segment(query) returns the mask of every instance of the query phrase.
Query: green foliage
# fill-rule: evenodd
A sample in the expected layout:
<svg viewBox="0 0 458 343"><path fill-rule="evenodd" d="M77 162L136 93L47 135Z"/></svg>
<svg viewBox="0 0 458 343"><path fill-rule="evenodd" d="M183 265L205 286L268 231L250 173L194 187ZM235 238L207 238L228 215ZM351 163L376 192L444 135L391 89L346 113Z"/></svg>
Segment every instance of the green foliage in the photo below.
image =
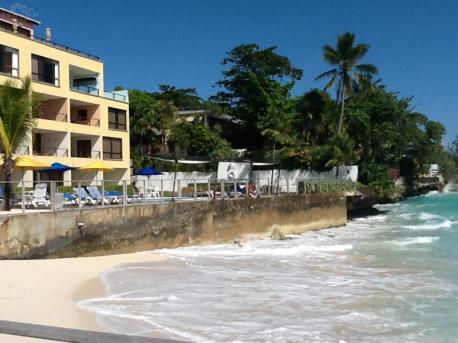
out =
<svg viewBox="0 0 458 343"><path fill-rule="evenodd" d="M195 88L187 88L181 89L170 85L164 84L159 84L159 93L154 93L153 95L156 99L161 100L165 102L171 102L179 110L198 110L203 108L202 99L198 95Z"/></svg>
<svg viewBox="0 0 458 343"><path fill-rule="evenodd" d="M344 106L346 98L353 94L355 90L368 89L373 88L370 80L371 76L378 73L377 68L371 64L362 64L358 62L365 56L370 46L366 44L355 44L355 34L346 32L338 37L335 48L328 45L323 45L323 57L326 62L335 67L317 76L315 80L326 79L330 79L325 86L325 91L336 84L336 97L341 106L341 113L337 130L337 134L340 135L342 128L344 113Z"/></svg>
<svg viewBox="0 0 458 343"><path fill-rule="evenodd" d="M7 80L0 88L0 151L3 155L5 181L10 181L15 163L13 157L15 150L27 140L29 134L36 124L36 119L40 112L40 99L32 92L31 79L29 76L22 79L20 86L16 81ZM3 203L7 211L11 210L11 205L10 201L12 193L11 184L6 184L4 191L5 195Z"/></svg>
<svg viewBox="0 0 458 343"><path fill-rule="evenodd" d="M28 133L35 127L37 118L40 111L40 99L32 94L30 76L21 80L20 86L15 81L7 80L0 88L0 145L1 151L6 159L11 158L15 150L20 146L24 144L28 137Z"/></svg>
<svg viewBox="0 0 458 343"><path fill-rule="evenodd" d="M187 155L194 156L208 157L220 159L231 158L236 157L236 155L226 140L222 139L219 135L203 124L191 122L192 123L187 122L173 126L170 138L175 144L184 149L186 149Z"/></svg>
<svg viewBox="0 0 458 343"><path fill-rule="evenodd" d="M361 171L361 178L368 181L367 185L379 196L384 197L392 195L395 191L394 184L388 173L388 165L381 165L371 162Z"/></svg>
<svg viewBox="0 0 458 343"><path fill-rule="evenodd" d="M296 98L291 96L293 88L302 75L302 70L295 68L287 57L280 55L275 47L263 48L255 44L243 44L232 49L222 61L223 79L215 84L220 88L216 95L204 102L193 88L178 88L168 85L160 85L159 92L153 93L130 91L131 121L134 146L143 146L143 151L134 150L131 155L136 166L153 162L145 158L145 154L168 153L168 146L179 148L178 154L222 159L236 157L230 145L249 150L247 156L253 159L267 159L279 162L283 168L293 168L325 170L350 164L359 164L360 181L382 196L389 196L394 191L394 184L388 173L389 168L400 168L401 174L411 182L419 175L427 170L429 164L438 163L446 176L458 172L458 139L447 151L441 144L446 130L441 123L429 120L426 116L412 110L412 98L404 98L390 91L374 77L379 72L374 65L361 62L369 50L369 45L356 42L355 35L347 32L337 37L335 46L323 45L323 59L333 67L316 78L328 80L324 90L313 89ZM226 120L210 127L197 122L177 122L175 116L177 110L192 110L203 109ZM327 92L333 86L336 90L336 100L332 99ZM155 164L162 170L162 165Z"/></svg>
<svg viewBox="0 0 458 343"><path fill-rule="evenodd" d="M331 135L333 132L331 123L335 121L337 109L335 104L326 92L316 89L312 89L312 90L297 98L294 105L295 113L294 124L300 138L301 142L307 145L323 144Z"/></svg>
<svg viewBox="0 0 458 343"><path fill-rule="evenodd" d="M168 145L167 140L168 132L175 123L175 114L177 109L172 102L163 100L157 100L149 93L137 90L129 91L131 126L131 143L133 147L140 147L141 154L151 155L156 153L160 153L164 154L168 153Z"/></svg>
<svg viewBox="0 0 458 343"><path fill-rule="evenodd" d="M262 149L265 143L261 131L268 128L273 130L282 131L292 116L290 102L290 91L296 81L302 77L302 71L294 67L287 57L277 54L275 46L263 49L255 44L245 44L236 47L229 52L221 65L228 67L223 72L224 79L216 83L222 89L211 99L226 106L234 117L242 120L246 137L250 137L245 144L253 150Z"/></svg>

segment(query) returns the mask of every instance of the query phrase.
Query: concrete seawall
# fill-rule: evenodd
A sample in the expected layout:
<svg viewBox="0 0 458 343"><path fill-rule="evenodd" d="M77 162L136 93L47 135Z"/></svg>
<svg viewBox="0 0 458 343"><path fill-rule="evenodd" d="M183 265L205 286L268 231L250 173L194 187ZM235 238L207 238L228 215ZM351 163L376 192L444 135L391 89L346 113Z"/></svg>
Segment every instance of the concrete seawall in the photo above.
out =
<svg viewBox="0 0 458 343"><path fill-rule="evenodd" d="M124 207L111 207L20 215L2 218L0 222L0 258L7 259L89 256L139 251L158 248L170 248L182 246L228 242L232 240L253 237L268 237L275 228L285 234L295 233L345 225L347 220L346 201L344 193L321 193L317 194L287 195L253 199L241 199L136 205Z"/></svg>

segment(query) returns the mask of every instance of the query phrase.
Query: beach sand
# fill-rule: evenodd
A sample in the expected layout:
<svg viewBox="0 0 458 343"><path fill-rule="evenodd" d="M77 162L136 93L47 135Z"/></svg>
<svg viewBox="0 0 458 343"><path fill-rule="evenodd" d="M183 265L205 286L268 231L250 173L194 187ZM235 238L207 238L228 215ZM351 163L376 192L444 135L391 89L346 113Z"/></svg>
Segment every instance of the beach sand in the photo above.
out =
<svg viewBox="0 0 458 343"><path fill-rule="evenodd" d="M39 260L0 260L0 319L5 320L97 331L103 331L97 323L94 314L80 309L76 305L77 301L106 295L104 286L99 278L99 274L121 264L151 262L165 259L158 255L145 252L139 253L105 256ZM48 343L52 341L4 335L0 335L0 342L11 343Z"/></svg>

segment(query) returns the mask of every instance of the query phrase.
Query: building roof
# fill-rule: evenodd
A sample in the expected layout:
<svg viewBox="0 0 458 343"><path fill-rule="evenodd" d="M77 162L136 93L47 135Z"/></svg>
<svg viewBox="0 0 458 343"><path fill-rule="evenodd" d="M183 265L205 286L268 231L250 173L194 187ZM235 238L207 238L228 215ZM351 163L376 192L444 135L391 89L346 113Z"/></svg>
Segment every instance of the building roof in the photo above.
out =
<svg viewBox="0 0 458 343"><path fill-rule="evenodd" d="M2 7L0 7L0 12L5 12L13 15L14 16L22 18L33 23L37 25L39 25L42 23L36 20L26 16L12 11L4 8Z"/></svg>

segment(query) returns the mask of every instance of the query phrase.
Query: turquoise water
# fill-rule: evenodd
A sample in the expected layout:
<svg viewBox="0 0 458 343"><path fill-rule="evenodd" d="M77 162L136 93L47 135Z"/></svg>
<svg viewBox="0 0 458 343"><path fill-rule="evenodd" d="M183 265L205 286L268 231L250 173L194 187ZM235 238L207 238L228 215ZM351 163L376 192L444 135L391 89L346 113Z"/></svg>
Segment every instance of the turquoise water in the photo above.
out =
<svg viewBox="0 0 458 343"><path fill-rule="evenodd" d="M122 333L193 340L201 342L458 342L458 193L437 193L411 199L399 204L378 206L380 215L353 220L345 227L291 236L286 241L258 240L245 242L242 246L220 245L153 251L170 257L166 262L120 266L102 275L109 295L105 298L84 300L79 306L97 313L99 322L108 329Z"/></svg>

